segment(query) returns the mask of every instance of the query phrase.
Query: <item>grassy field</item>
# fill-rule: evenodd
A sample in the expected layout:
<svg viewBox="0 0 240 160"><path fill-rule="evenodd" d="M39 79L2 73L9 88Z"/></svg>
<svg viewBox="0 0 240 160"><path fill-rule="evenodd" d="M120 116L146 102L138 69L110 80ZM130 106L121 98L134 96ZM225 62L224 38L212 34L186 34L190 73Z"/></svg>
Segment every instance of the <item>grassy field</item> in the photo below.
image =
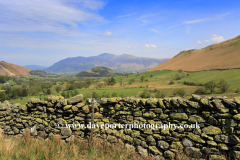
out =
<svg viewBox="0 0 240 160"><path fill-rule="evenodd" d="M240 95L234 92L240 87L240 69L232 69L230 70L215 70L211 71L189 72L182 72L165 70L161 71L144 72L140 73L130 74L127 76L118 76L114 77L116 81L116 84L112 86L107 86L103 88L97 88L96 82L92 84L89 88L80 89L79 93L84 95L84 97L88 97L93 92L97 93L100 97L107 94L112 97L114 92L118 96L125 97L130 96L134 96L139 97L142 91L147 89L148 91L159 90L167 97L173 97L175 89L183 88L186 92L186 98L190 98L190 94L195 92L198 86L183 85L184 81L188 82L192 82L200 84L203 84L211 80L215 81L217 83L222 79L228 82L230 86L226 93L222 93L219 88L216 88L214 93L210 95L210 90L200 96L213 96L226 95L229 99ZM10 100L11 103L18 103L25 104L28 98L33 97L40 98L43 100L49 95L39 94L38 95L30 96L17 99ZM174 79L177 74L182 78L179 80L174 80L174 84L169 85L169 82ZM105 78L99 78L97 83L104 83ZM124 86L121 86L120 83L121 79L124 82ZM134 82L129 83L130 79L134 79ZM51 95L61 95L55 92ZM154 93L152 92L151 96L154 97ZM145 77L142 82L141 77Z"/></svg>

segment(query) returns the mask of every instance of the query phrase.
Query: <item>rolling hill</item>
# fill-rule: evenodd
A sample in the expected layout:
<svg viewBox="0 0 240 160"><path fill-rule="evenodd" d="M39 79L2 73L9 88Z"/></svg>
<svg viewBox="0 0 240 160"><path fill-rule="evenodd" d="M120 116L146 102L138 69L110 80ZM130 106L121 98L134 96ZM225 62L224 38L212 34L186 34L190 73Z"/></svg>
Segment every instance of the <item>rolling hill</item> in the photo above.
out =
<svg viewBox="0 0 240 160"><path fill-rule="evenodd" d="M240 36L238 36L234 38L223 42L214 44L198 50L192 49L194 50L183 51L168 61L161 64L149 70L149 71L162 70L171 70L176 71L181 69L185 71L197 71L210 70L221 69L240 68Z"/></svg>
<svg viewBox="0 0 240 160"><path fill-rule="evenodd" d="M45 70L45 71L49 72L58 73L76 73L89 70L94 67L98 66L102 66L107 67L115 71L122 72L139 72L147 70L156 66L159 64L164 62L168 60L169 59L160 59L148 58L138 57L131 55L126 54L118 55L111 54L107 53L104 53L97 56L86 57L78 56L80 57L75 57L64 59L54 64Z"/></svg>
<svg viewBox="0 0 240 160"><path fill-rule="evenodd" d="M83 71L75 75L78 77L107 77L112 76L123 75L123 73L116 72L106 67L105 67L97 66L99 67L95 67L87 71Z"/></svg>
<svg viewBox="0 0 240 160"><path fill-rule="evenodd" d="M17 65L9 63L2 61L0 61L0 75L16 76L27 75L29 75L29 73L31 70L22 66Z"/></svg>

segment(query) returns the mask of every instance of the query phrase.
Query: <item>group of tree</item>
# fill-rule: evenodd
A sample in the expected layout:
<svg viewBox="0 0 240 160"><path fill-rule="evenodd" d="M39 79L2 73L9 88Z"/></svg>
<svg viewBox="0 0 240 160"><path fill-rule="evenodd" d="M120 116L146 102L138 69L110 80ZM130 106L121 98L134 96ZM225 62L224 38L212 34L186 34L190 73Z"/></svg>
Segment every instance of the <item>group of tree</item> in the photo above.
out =
<svg viewBox="0 0 240 160"><path fill-rule="evenodd" d="M112 86L115 84L116 84L116 80L112 77L106 80L106 84Z"/></svg>
<svg viewBox="0 0 240 160"><path fill-rule="evenodd" d="M209 81L202 86L204 87L198 87L195 91L196 94L206 94L206 91L209 90L211 94L214 93L216 88L219 88L222 93L224 93L229 89L230 85L231 84L227 83L224 79L221 79L218 83L214 81L213 80Z"/></svg>
<svg viewBox="0 0 240 160"><path fill-rule="evenodd" d="M6 83L9 79L10 81L10 77L6 76L0 75L0 83Z"/></svg>
<svg viewBox="0 0 240 160"><path fill-rule="evenodd" d="M224 79L221 79L217 84L214 80L213 82L212 80L204 84L205 88L209 90L210 90L211 95L213 93L215 88L219 88L223 94L224 93L228 90L228 89L230 86L229 82L228 84Z"/></svg>

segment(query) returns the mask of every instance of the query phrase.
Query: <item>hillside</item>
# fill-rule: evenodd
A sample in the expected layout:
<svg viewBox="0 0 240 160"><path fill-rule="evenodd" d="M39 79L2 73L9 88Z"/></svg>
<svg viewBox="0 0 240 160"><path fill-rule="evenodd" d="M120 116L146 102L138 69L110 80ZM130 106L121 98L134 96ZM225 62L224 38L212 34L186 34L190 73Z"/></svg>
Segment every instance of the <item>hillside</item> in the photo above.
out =
<svg viewBox="0 0 240 160"><path fill-rule="evenodd" d="M58 73L76 73L89 70L94 67L98 66L102 66L107 67L115 71L122 72L138 72L147 70L156 66L168 60L169 59L158 59L148 58L138 57L131 55L125 54L121 55L117 55L105 53L97 56L86 57L78 56L80 57L75 57L64 59L54 64L45 70L45 71L49 72Z"/></svg>
<svg viewBox="0 0 240 160"><path fill-rule="evenodd" d="M25 75L29 75L29 73L31 70L27 68L17 65L9 63L2 61L0 61L0 75L16 76Z"/></svg>
<svg viewBox="0 0 240 160"><path fill-rule="evenodd" d="M199 50L193 50L183 51L168 61L161 64L149 70L149 71L162 70L171 70L176 71L180 69L184 70L185 71L197 71L208 70L221 69L240 68L240 36L238 36L234 38L223 42L214 44Z"/></svg>
<svg viewBox="0 0 240 160"><path fill-rule="evenodd" d="M95 67L87 71L83 71L75 75L78 77L107 77L112 76L123 75L122 73L116 72L106 67L105 67L97 66L99 67Z"/></svg>

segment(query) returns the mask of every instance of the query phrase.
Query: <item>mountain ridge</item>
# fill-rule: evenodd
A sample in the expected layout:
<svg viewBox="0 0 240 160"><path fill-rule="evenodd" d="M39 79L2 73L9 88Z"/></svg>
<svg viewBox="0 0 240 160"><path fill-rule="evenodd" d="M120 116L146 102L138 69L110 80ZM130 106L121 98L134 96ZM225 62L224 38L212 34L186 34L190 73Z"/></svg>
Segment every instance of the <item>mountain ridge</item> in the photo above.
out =
<svg viewBox="0 0 240 160"><path fill-rule="evenodd" d="M135 56L126 54L118 55L116 55L108 53L104 53L97 56L84 57L82 56L74 57L70 57L59 61L55 63L51 66L44 70L48 72L59 73L67 73L65 72L73 73L77 73L82 71L86 71L94 67L99 66L103 66L119 72L137 72L150 69L152 67L156 66L161 63L169 59L156 59L152 58L140 57Z"/></svg>

